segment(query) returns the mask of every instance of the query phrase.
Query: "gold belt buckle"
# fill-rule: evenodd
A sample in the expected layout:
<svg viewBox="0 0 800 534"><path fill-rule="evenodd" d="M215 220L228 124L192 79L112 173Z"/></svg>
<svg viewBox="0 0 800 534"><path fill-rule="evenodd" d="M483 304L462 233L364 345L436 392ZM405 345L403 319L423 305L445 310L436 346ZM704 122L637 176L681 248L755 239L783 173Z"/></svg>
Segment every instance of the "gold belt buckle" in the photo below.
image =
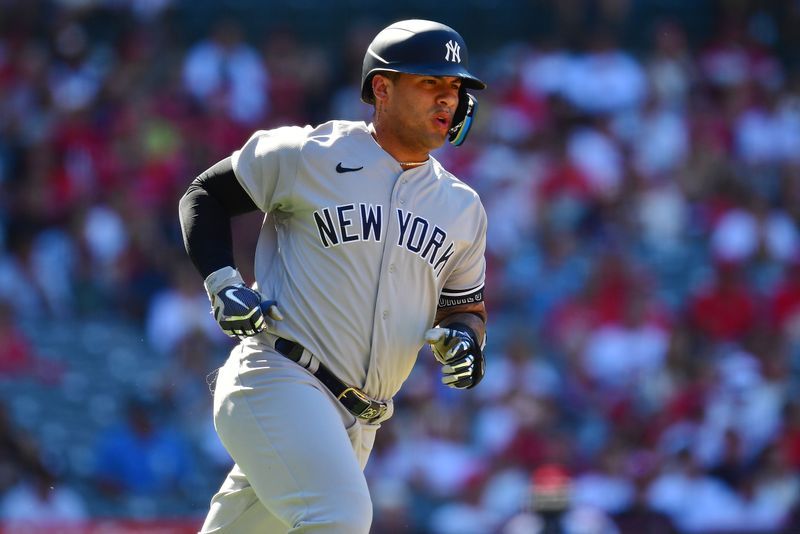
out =
<svg viewBox="0 0 800 534"><path fill-rule="evenodd" d="M376 418L384 413L386 408L385 404L374 401L368 397L365 393L358 389L353 387L348 387L336 398L340 400L351 393L357 397L361 401L367 405L367 408L359 414L354 414L360 417L369 420ZM374 407L376 403L379 407L378 408Z"/></svg>

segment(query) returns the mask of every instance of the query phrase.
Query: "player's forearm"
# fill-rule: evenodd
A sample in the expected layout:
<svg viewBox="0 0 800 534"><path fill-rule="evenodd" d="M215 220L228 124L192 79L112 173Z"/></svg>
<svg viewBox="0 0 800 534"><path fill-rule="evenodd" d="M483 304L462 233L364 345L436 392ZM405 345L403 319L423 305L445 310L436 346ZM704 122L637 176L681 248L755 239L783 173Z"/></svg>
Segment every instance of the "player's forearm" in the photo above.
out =
<svg viewBox="0 0 800 534"><path fill-rule="evenodd" d="M443 306L438 309L434 322L434 326L446 327L452 324L460 323L466 325L475 333L478 343L482 345L485 336L486 324L488 316L485 303L482 299L477 302L465 303L452 306Z"/></svg>
<svg viewBox="0 0 800 534"><path fill-rule="evenodd" d="M448 315L439 322L438 326L445 327L455 324L462 324L470 328L475 334L479 345L483 344L484 336L485 338L486 323L484 319L480 316L470 312L462 312Z"/></svg>
<svg viewBox="0 0 800 534"><path fill-rule="evenodd" d="M188 188L179 203L179 214L185 247L188 254L195 266L204 278L213 272L225 266L234 266L234 260L230 220L232 216L257 210L256 206L241 186L235 176L230 158L225 158L197 177Z"/></svg>
<svg viewBox="0 0 800 534"><path fill-rule="evenodd" d="M234 260L230 217L216 200L204 190L193 183L181 199L179 205L179 214L183 238L186 251L193 263L204 279L213 272L225 266L234 266Z"/></svg>

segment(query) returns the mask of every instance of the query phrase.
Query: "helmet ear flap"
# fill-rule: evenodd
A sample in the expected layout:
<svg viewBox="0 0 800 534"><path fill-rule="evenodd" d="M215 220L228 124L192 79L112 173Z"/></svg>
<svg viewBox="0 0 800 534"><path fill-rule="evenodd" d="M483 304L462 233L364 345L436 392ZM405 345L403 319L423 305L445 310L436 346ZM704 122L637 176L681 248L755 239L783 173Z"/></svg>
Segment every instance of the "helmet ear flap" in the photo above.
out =
<svg viewBox="0 0 800 534"><path fill-rule="evenodd" d="M372 79L374 76L374 74L370 74L370 75L366 77L362 83L362 88L361 99L364 103L371 104L375 103L374 95L371 86Z"/></svg>
<svg viewBox="0 0 800 534"><path fill-rule="evenodd" d="M452 125L449 131L449 142L454 146L460 146L465 141L474 120L478 105L477 99L463 88L459 92L459 103L454 114Z"/></svg>

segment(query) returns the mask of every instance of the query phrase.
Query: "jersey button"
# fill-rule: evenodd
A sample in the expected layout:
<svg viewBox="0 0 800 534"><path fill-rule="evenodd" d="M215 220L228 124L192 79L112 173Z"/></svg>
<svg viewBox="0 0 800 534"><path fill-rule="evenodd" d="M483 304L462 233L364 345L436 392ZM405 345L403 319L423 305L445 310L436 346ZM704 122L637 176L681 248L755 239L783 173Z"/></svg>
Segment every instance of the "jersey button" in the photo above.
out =
<svg viewBox="0 0 800 534"><path fill-rule="evenodd" d="M404 203L405 205L405 201L404 199L400 199L399 202L399 204L403 205Z"/></svg>
<svg viewBox="0 0 800 534"><path fill-rule="evenodd" d="M388 311L383 311L382 316L385 320L388 317L389 313Z"/></svg>
<svg viewBox="0 0 800 534"><path fill-rule="evenodd" d="M394 273L395 269L395 268L394 264L391 264L388 269L388 270L390 273Z"/></svg>

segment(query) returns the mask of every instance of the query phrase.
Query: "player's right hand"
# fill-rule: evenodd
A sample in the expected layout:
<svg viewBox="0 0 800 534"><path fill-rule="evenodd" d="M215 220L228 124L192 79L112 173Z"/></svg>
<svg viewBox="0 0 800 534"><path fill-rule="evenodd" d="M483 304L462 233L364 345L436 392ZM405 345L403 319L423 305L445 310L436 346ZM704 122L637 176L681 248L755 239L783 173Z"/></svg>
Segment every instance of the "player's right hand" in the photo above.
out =
<svg viewBox="0 0 800 534"><path fill-rule="evenodd" d="M457 328L446 328L436 327L428 330L425 335L425 340L429 344L436 359L442 364L442 383L449 387L457 389L469 389L477 385L484 376L484 358L481 348L469 333Z"/></svg>
<svg viewBox="0 0 800 534"><path fill-rule="evenodd" d="M267 325L266 317L276 320L283 320L283 317L275 301L263 301L259 293L243 284L222 287L217 294L212 296L212 307L214 316L225 334L232 337L245 337L254 335L265 329Z"/></svg>
<svg viewBox="0 0 800 534"><path fill-rule="evenodd" d="M274 300L262 301L262 297L259 292L247 286L239 273L234 267L226 266L210 274L203 282L211 302L213 315L225 334L232 337L245 337L254 335L264 330L268 325L268 319L279 321L284 319Z"/></svg>

